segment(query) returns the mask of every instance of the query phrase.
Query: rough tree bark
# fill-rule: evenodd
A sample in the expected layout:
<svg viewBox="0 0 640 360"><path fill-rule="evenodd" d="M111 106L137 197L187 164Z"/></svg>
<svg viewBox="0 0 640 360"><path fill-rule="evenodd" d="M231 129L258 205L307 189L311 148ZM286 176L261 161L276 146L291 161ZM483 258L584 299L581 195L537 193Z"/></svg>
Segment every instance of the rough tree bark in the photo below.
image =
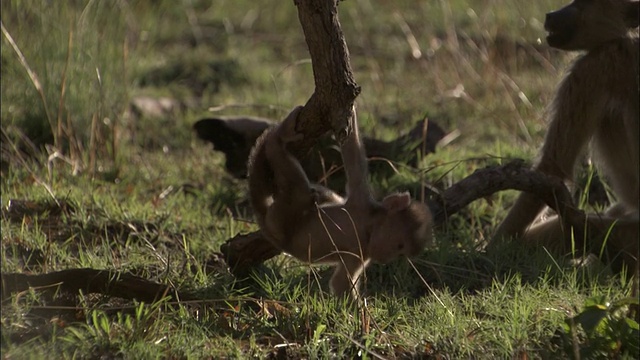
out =
<svg viewBox="0 0 640 360"><path fill-rule="evenodd" d="M356 98L360 92L360 88L354 80L349 60L349 54L339 21L337 9L338 1L294 0L298 10L298 15L308 47L312 62L312 67L314 76L315 90L305 105L298 118L298 131L304 135L304 139L292 145L291 149L294 153L299 154L307 151L313 146L313 141L331 129L340 137L348 130L349 119L353 116L353 106Z"/></svg>
<svg viewBox="0 0 640 360"><path fill-rule="evenodd" d="M70 269L44 274L32 275L16 273L1 274L2 299L6 298L12 293L21 292L33 288L54 293L60 290L69 293L74 294L81 290L86 294L93 293L99 293L115 297L130 299L152 303L165 297L182 301L196 299L190 294L180 293L171 286L157 283L152 281L129 274L110 270L84 269Z"/></svg>
<svg viewBox="0 0 640 360"><path fill-rule="evenodd" d="M521 160L515 160L501 166L495 166L477 170L471 175L453 185L442 193L440 197L430 205L436 224L441 224L446 222L450 216L456 213L475 200L489 196L497 192L510 189L533 193L540 197L548 206L554 210L569 224L578 224L584 219L585 214L574 206L572 197L562 179L532 170Z"/></svg>

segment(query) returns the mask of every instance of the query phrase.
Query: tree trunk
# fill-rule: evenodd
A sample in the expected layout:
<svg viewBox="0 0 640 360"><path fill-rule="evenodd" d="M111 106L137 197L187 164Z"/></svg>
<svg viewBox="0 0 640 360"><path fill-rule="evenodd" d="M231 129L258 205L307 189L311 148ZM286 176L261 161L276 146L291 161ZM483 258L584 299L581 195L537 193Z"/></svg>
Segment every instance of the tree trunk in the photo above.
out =
<svg viewBox="0 0 640 360"><path fill-rule="evenodd" d="M315 90L305 105L298 118L298 132L304 135L303 140L293 144L289 149L298 155L307 152L313 144L313 140L321 136L329 130L333 130L339 137L348 130L349 120L353 115L353 106L356 98L360 92L360 88L355 82L349 61L349 53L338 18L337 1L295 0L298 11L298 15L308 47L312 63L314 78Z"/></svg>

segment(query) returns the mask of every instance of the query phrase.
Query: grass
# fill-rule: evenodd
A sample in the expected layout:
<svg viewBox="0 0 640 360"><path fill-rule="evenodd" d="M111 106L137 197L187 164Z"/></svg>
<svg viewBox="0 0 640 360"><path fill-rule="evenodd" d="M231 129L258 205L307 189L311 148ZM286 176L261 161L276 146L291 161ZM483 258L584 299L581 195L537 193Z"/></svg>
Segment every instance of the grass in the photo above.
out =
<svg viewBox="0 0 640 360"><path fill-rule="evenodd" d="M221 156L196 140L189 126L215 106L223 106L222 115L247 114L278 118L294 105L305 103L313 91L311 66L294 5L288 1L183 1L51 2L2 1L2 180L2 273L40 273L83 267L124 271L200 294L201 302L146 304L91 294L45 296L39 289L11 295L3 293L1 350L4 358L41 358L54 353L63 358L266 358L559 358L638 357L637 327L622 315L631 286L626 277L613 274L605 266L576 267L539 249L533 252L508 243L491 255L479 250L511 205L516 193L504 192L473 204L437 233L438 245L410 263L403 259L367 270L365 306L350 307L327 294L328 269L310 268L283 255L270 260L245 279L233 277L215 257L221 243L236 234L256 230L245 202L246 184L225 173ZM400 166L399 175L374 179L377 190L417 189L422 178L445 188L478 168L512 157L533 158L545 132L544 109L572 55L551 51L539 43L544 13L561 5L561 1L514 2L508 1L371 2L354 0L339 3L340 16L356 78L363 90L357 101L363 133L388 140L411 128L424 113L448 130L461 133L454 141L425 158L417 171ZM133 116L129 111L130 100L137 95L168 96L181 102L182 108L161 118Z"/></svg>

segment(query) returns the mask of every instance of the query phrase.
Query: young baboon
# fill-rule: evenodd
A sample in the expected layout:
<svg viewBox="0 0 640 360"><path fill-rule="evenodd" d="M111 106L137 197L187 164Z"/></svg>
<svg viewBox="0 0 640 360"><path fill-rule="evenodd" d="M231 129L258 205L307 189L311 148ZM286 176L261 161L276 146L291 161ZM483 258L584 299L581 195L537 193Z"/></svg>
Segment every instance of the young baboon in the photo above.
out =
<svg viewBox="0 0 640 360"><path fill-rule="evenodd" d="M355 111L351 131L341 146L341 151L347 179L346 200L327 189L312 186L298 161L286 148L287 143L301 139L302 134L295 131L296 120L301 106L291 112L280 126L265 133L257 142L250 157L249 170L249 188L251 202L259 225L265 237L280 249L302 261L310 263L326 263L335 265L335 271L330 281L331 291L338 295L349 294L355 297L358 293L358 278L370 262L386 263L400 255L414 256L420 253L424 247L432 242L432 216L428 207L420 202L412 201L408 193L396 193L389 195L379 202L372 197L367 177L367 163L363 147L359 137Z"/></svg>
<svg viewBox="0 0 640 360"><path fill-rule="evenodd" d="M628 256L635 257L638 247L639 165L639 148L640 144L638 88L638 38L631 30L638 27L638 2L623 0L576 0L563 8L546 15L545 28L548 32L547 41L550 46L567 51L582 50L587 52L578 58L560 84L549 110L551 121L540 156L535 168L543 172L560 177L569 182L574 178L574 165L590 144L593 157L601 172L608 181L615 197L611 207L603 214L591 214L586 218L585 229L589 239L606 234L613 225L614 229L608 239L619 249L626 251ZM497 231L496 238L523 237L526 241L559 247L558 239L570 240L571 230L563 228L562 223L556 217L527 229L545 206L540 199L530 194L522 193Z"/></svg>

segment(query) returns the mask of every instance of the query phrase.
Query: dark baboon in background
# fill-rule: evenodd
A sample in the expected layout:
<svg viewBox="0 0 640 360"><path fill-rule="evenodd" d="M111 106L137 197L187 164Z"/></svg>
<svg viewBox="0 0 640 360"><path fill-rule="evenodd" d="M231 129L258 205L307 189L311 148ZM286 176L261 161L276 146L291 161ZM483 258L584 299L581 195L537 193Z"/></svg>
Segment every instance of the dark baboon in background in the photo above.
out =
<svg viewBox="0 0 640 360"><path fill-rule="evenodd" d="M247 162L250 152L259 136L266 130L276 124L273 120L249 116L235 117L208 118L197 121L193 126L198 137L213 144L214 150L223 152L226 158L225 167L230 174L237 178L247 178ZM368 156L387 159L391 161L405 162L412 166L416 166L420 157L436 152L436 145L448 134L435 122L426 117L415 123L414 127L408 132L391 141L386 141L365 137L361 138ZM332 167L341 163L339 149L335 146L335 142L328 135L317 141L311 152L300 162L308 177L312 180L319 180L327 175L327 171L331 171ZM379 173L380 168L369 165L372 172ZM344 184L344 180L337 183ZM344 177L341 173L338 177Z"/></svg>

